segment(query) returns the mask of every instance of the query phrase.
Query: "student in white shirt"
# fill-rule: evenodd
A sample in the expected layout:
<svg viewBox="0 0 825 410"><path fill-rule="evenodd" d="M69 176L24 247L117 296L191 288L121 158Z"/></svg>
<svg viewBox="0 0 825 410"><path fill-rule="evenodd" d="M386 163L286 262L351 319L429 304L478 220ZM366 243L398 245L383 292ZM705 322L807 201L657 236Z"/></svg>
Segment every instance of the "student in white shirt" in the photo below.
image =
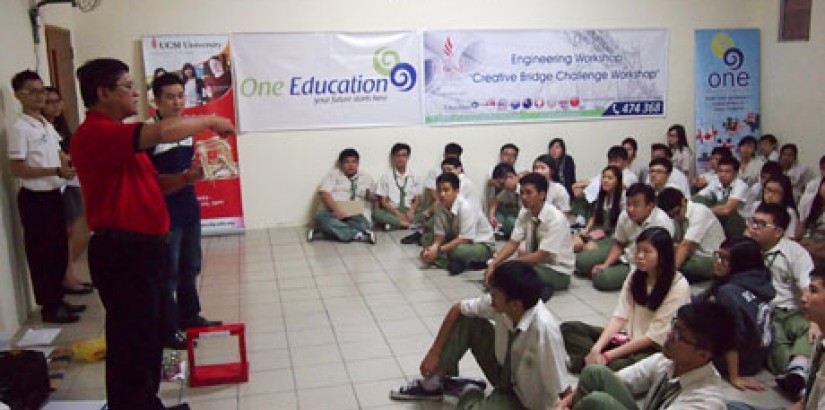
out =
<svg viewBox="0 0 825 410"><path fill-rule="evenodd" d="M539 298L541 283L537 273L529 264L519 261L508 261L497 267L490 278L490 293L477 298L464 300L452 306L445 318L431 347L423 359L420 368L422 377L389 393L394 400L441 400L445 394L458 396L457 409L510 409L547 410L558 402L560 395L569 393L571 381L565 365L566 356L558 323ZM487 383L479 380L457 378L460 358L468 351L472 353L488 380L496 389L486 398L484 392Z"/></svg>
<svg viewBox="0 0 825 410"><path fill-rule="evenodd" d="M718 165L720 160L727 157L732 157L733 155L729 148L724 146L717 146L712 149L710 160L710 169L703 173L692 178L691 185L697 191L704 188L715 179L717 178Z"/></svg>
<svg viewBox="0 0 825 410"><path fill-rule="evenodd" d="M407 167L411 151L410 145L403 143L395 143L391 149L392 172L382 175L376 188L376 194L379 198L379 207L374 210L372 216L376 224L385 228L406 229L420 222L422 210L421 201L421 193L419 185L419 180Z"/></svg>
<svg viewBox="0 0 825 410"><path fill-rule="evenodd" d="M733 347L735 342L734 318L728 309L713 302L700 302L682 306L679 310L661 353L655 354L616 373L604 366L594 364L586 367L579 380L576 391L567 394L553 410L574 409L580 410L595 409L627 410L634 409L679 410L693 409L712 410L726 410L726 405L721 389L721 378L710 360ZM638 406L634 397L646 393L642 406Z"/></svg>
<svg viewBox="0 0 825 410"><path fill-rule="evenodd" d="M690 285L674 267L674 244L669 231L660 227L653 227L644 230L636 239L635 271L623 282L617 305L606 327L602 328L589 325L582 322L565 322L561 326L566 348L569 355L571 372L578 373L587 364L604 364L615 370L619 370L647 357L661 349L665 342L671 323L679 307L690 301Z"/></svg>
<svg viewBox="0 0 825 410"><path fill-rule="evenodd" d="M679 169L672 164L666 183L667 186L671 186L681 190L687 197L690 193L690 189L688 177ZM663 144L656 143L651 145L651 164L653 160L662 159L672 162L671 158L672 152ZM645 177L638 181L643 182L650 183L649 164L644 173Z"/></svg>
<svg viewBox="0 0 825 410"><path fill-rule="evenodd" d="M732 157L722 157L719 162L717 178L714 179L693 198L694 202L702 203L710 208L720 221L724 229L727 238L737 238L742 236L745 226L743 216L749 195L747 185L737 177L739 166L739 161Z"/></svg>
<svg viewBox="0 0 825 410"><path fill-rule="evenodd" d="M548 182L548 186L546 199L547 203L554 205L558 209L567 215L571 212L570 197L565 188L558 182L558 171L556 163L550 156L545 154L538 157L533 163L533 172L538 173L545 177Z"/></svg>
<svg viewBox="0 0 825 410"><path fill-rule="evenodd" d="M469 177L468 178L464 172L463 165L458 158L447 158L442 161L442 174L447 173L455 174L459 179L461 187L460 195L475 206L481 208L482 204L479 190Z"/></svg>
<svg viewBox="0 0 825 410"><path fill-rule="evenodd" d="M737 149L739 156L740 165L739 178L743 180L749 187L758 182L760 177L761 169L765 162L762 159L754 157L757 146L757 140L752 136L749 135L744 137L739 141Z"/></svg>
<svg viewBox="0 0 825 410"><path fill-rule="evenodd" d="M375 234L369 229L371 224L363 213L355 214L348 214L346 209L343 209L344 203L354 203L361 202L365 206L370 201L374 191L374 180L368 175L359 172L359 166L360 156L354 148L348 148L340 151L337 163L337 167L329 172L319 188L319 195L324 208L316 213L314 219L316 227L308 232L308 240L312 241L319 237L329 238L346 243L353 241L360 241L375 244Z"/></svg>
<svg viewBox="0 0 825 410"><path fill-rule="evenodd" d="M680 188L670 181L672 173L674 170L672 162L664 158L654 158L649 163L647 179L645 182L653 188L656 195L658 196L664 189L669 188L679 189Z"/></svg>
<svg viewBox="0 0 825 410"><path fill-rule="evenodd" d="M464 149L458 144L452 142L445 145L443 153L442 159L438 161L437 165L430 170L424 180L424 188L422 193L423 197L423 205L425 208L424 214L425 218L429 218L432 214L435 204L437 201L436 182L436 178L442 174L442 163L444 159L451 158L458 158L459 161Z"/></svg>
<svg viewBox="0 0 825 410"><path fill-rule="evenodd" d="M766 266L771 272L772 280L776 295L772 303L775 309L774 322L774 340L771 346L767 362L769 370L777 375L777 384L789 397L796 398L805 386L812 350L811 342L822 333L816 324L808 322L803 316L801 294L810 284L810 273L815 267L809 254L801 245L784 237L784 230L788 227L789 219L785 206L763 203L756 210L753 217L749 220L747 234L757 242L762 250Z"/></svg>
<svg viewBox="0 0 825 410"><path fill-rule="evenodd" d="M759 156L764 161L774 161L778 162L780 156L777 150L778 144L778 139L774 135L770 134L765 134L760 137L758 142Z"/></svg>
<svg viewBox="0 0 825 410"><path fill-rule="evenodd" d="M813 193L804 195L800 203L800 209L801 221L797 231L797 235L800 239L800 244L809 252L816 262L821 263L825 263L825 176L819 182L818 190Z"/></svg>
<svg viewBox="0 0 825 410"><path fill-rule="evenodd" d="M578 181L573 186L574 198L572 198L572 215L581 216L586 219L589 215L591 203L595 201L600 189L601 173L588 180ZM622 172L623 189L639 181L638 180L635 173L628 169L628 155L626 150L621 146L612 146L607 153L607 165L619 168Z"/></svg>
<svg viewBox="0 0 825 410"><path fill-rule="evenodd" d="M713 254L719 250L721 244L725 239L724 231L720 223L711 210L704 205L687 200L679 190L672 188L667 188L657 196L657 205L673 219L676 233L673 240L676 245L675 267L691 282L695 282L713 278L714 263Z"/></svg>
<svg viewBox="0 0 825 410"><path fill-rule="evenodd" d="M672 157L674 168L678 169L683 173L688 176L692 174L693 165L695 158L694 154L688 143L685 127L680 124L674 124L667 130L667 143L672 153Z"/></svg>
<svg viewBox="0 0 825 410"><path fill-rule="evenodd" d="M778 162L772 161L766 161L762 167L759 180L748 189L748 196L747 203L744 209L743 215L747 217L752 216L757 204L760 202L763 192L763 187L767 180L778 177L783 175L781 168Z"/></svg>
<svg viewBox="0 0 825 410"><path fill-rule="evenodd" d="M485 277L490 278L496 267L508 259L518 251L517 259L533 266L538 273L543 283L542 300L546 302L556 290L565 290L569 288L575 261L571 236L569 226L563 212L545 201L548 186L546 177L537 173L530 173L520 179L520 196L523 207L519 213L510 239L495 256L488 266Z"/></svg>
<svg viewBox="0 0 825 410"><path fill-rule="evenodd" d="M445 172L437 178L436 182L438 187L439 201L436 206L434 220L433 235L422 240L424 247L420 254L420 259L426 264L433 264L440 268L446 268L451 275L457 275L465 270L469 261L484 261L492 257L495 244L493 234L493 229L477 203L469 201L461 195L459 177L451 172Z"/></svg>
<svg viewBox="0 0 825 410"><path fill-rule="evenodd" d="M804 193L808 193L815 194L819 187L821 179L825 177L825 154L819 159L819 167L820 173L818 177L814 177L810 180L806 186Z"/></svg>
<svg viewBox="0 0 825 410"><path fill-rule="evenodd" d="M46 323L74 323L80 319L76 314L86 309L84 305L72 305L63 300L64 294L62 283L68 264L68 239L61 188L65 186L67 180L75 177L75 170L68 163L59 146L60 138L52 125L40 113L45 104L46 91L39 75L32 71L27 70L16 74L11 82L15 98L21 103L22 113L10 128L8 139L8 154L12 174L19 180L20 188L17 194L17 204L23 229L25 250L36 303L42 307L41 318Z"/></svg>
<svg viewBox="0 0 825 410"><path fill-rule="evenodd" d="M517 165L517 162L519 153L519 149L515 144L507 143L500 148L498 164L506 164L511 166L516 172L517 179L529 172L529 171ZM491 172L488 182L488 186L493 188L492 194L498 193L501 188L499 181L494 178Z"/></svg>
<svg viewBox="0 0 825 410"><path fill-rule="evenodd" d="M789 143L782 146L780 153L779 162L784 174L788 176L794 189L794 197L797 201L805 189L809 181L815 177L811 170L806 166L798 162L798 149L796 144Z"/></svg>
<svg viewBox="0 0 825 410"><path fill-rule="evenodd" d="M631 137L627 137L622 141L621 146L628 152L628 169L632 171L636 176L638 181L642 181L643 171L646 167L643 161L637 158L638 150L638 144L635 138Z"/></svg>
<svg viewBox="0 0 825 410"><path fill-rule="evenodd" d="M574 252L589 251L594 260L603 260L607 255L612 241L612 237L620 214L625 207L625 201L624 190L622 186L622 172L618 167L608 166L602 172L600 191L592 208L591 215L582 231L573 238Z"/></svg>
<svg viewBox="0 0 825 410"><path fill-rule="evenodd" d="M500 163L494 168L492 176L500 190L493 197L490 202L488 209L488 219L495 232L497 239L501 238L508 239L511 234L521 206L518 188L518 177L514 169L511 165L504 163Z"/></svg>
<svg viewBox="0 0 825 410"><path fill-rule="evenodd" d="M785 237L791 239L797 239L796 233L798 228L800 216L793 197L793 190L789 178L781 174L770 176L764 183L762 191L762 197L752 205L754 210L763 203L769 203L778 204L786 208L790 218L788 226L784 234Z"/></svg>

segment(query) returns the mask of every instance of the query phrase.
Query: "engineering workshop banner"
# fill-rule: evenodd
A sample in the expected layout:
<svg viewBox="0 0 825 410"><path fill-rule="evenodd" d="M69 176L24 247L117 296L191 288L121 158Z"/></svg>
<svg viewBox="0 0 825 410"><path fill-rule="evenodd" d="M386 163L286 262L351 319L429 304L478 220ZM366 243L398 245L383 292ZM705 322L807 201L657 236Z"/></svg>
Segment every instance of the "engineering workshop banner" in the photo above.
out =
<svg viewBox="0 0 825 410"><path fill-rule="evenodd" d="M151 89L153 79L165 73L177 73L185 81L184 91L185 107L182 115L193 115L214 114L227 118L236 123L229 35L180 35L160 36L143 36L142 44L147 90L147 100L150 105L149 115L153 115L155 111L154 96ZM211 130L194 136L196 158L204 167L206 178L196 183L195 188L201 208L201 226L204 234L217 234L243 231L244 225L236 136L220 140Z"/></svg>
<svg viewBox="0 0 825 410"><path fill-rule="evenodd" d="M450 124L492 122L539 121L663 116L666 111L666 97L669 31L664 29L611 30L443 31L428 31L424 33L425 120L426 124Z"/></svg>
<svg viewBox="0 0 825 410"><path fill-rule="evenodd" d="M696 163L697 174L710 169L710 158L712 149L717 146L728 146L735 153L740 139L748 134L758 138L761 132L760 109L760 31L756 29L733 29L729 30L699 30L695 31L696 63L695 73Z"/></svg>
<svg viewBox="0 0 825 410"><path fill-rule="evenodd" d="M233 34L232 39L235 68L240 128L242 132L318 128L409 125L421 123L421 104L419 72L420 39L413 31L388 33L277 33Z"/></svg>

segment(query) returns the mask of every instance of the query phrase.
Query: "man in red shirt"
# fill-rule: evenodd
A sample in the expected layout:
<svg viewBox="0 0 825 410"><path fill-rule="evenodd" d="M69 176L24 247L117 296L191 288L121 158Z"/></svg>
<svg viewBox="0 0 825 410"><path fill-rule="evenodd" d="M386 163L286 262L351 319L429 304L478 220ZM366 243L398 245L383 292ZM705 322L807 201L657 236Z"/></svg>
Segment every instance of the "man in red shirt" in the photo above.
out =
<svg viewBox="0 0 825 410"><path fill-rule="evenodd" d="M234 133L234 127L228 119L212 116L179 117L166 119L154 124L122 123L124 119L136 115L139 94L124 62L112 59L96 59L88 62L77 70L83 102L88 109L85 120L73 136L71 144L74 165L81 180L89 227L94 233L89 246L88 257L91 275L106 311L106 337L107 341L106 386L109 410L150 410L165 409L158 396L162 355L162 295L167 258L167 236L170 224L162 190L157 178L157 172L146 154L146 150L160 143L173 142L208 129L222 135ZM186 175L180 174L179 186L163 186L169 190L182 187L190 182ZM189 409L188 405L182 404L171 409Z"/></svg>

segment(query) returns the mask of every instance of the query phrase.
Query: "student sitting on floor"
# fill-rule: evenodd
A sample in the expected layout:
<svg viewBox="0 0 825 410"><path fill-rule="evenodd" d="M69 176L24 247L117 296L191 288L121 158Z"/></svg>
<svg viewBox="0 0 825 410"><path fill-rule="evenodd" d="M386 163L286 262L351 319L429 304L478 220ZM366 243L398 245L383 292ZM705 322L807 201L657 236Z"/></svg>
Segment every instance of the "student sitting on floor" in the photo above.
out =
<svg viewBox="0 0 825 410"><path fill-rule="evenodd" d="M455 143L449 143L445 145L442 159L438 161L437 165L429 171L424 181L424 188L422 191L423 201L422 205L425 209L423 215L428 220L433 214L435 205L438 201L438 196L436 190L436 178L443 173L443 160L449 158L456 158L460 160L463 150L459 144Z"/></svg>
<svg viewBox="0 0 825 410"><path fill-rule="evenodd" d="M806 186L803 194L806 193L814 194L818 191L820 184L822 178L825 178L825 154L819 159L819 166L820 174L818 177L814 177L810 180Z"/></svg>
<svg viewBox="0 0 825 410"><path fill-rule="evenodd" d="M739 161L732 157L722 157L719 162L717 179L715 178L693 198L694 202L702 203L710 208L720 221L724 229L727 238L737 238L742 236L745 226L742 214L748 198L748 186L737 177L739 166Z"/></svg>
<svg viewBox="0 0 825 410"><path fill-rule="evenodd" d="M459 177L452 172L445 172L436 179L439 197L434 217L433 234L425 236L422 240L424 247L420 254L420 259L427 264L434 264L440 268L446 268L452 276L462 273L470 260L483 261L492 257L495 244L493 234L493 229L477 204L466 199L460 193Z"/></svg>
<svg viewBox="0 0 825 410"><path fill-rule="evenodd" d="M395 143L391 149L392 171L381 176L376 189L376 194L379 198L379 207L373 211L372 215L376 225L384 226L385 230L394 229L407 229L420 222L422 210L419 180L407 167L411 151L410 146L404 143Z"/></svg>
<svg viewBox="0 0 825 410"><path fill-rule="evenodd" d="M799 212L793 198L793 188L789 179L787 176L779 174L769 177L763 184L762 195L760 199L753 204L753 209L757 209L762 203L769 203L781 205L786 208L790 218L788 226L784 234L786 238L795 240L799 222Z"/></svg>
<svg viewBox="0 0 825 410"><path fill-rule="evenodd" d="M694 301L712 300L730 309L734 316L737 341L736 347L713 358L715 366L730 382L735 387L741 390L765 390L765 385L752 377L761 371L772 341L773 309L770 303L776 294L772 284L770 271L765 267L759 246L752 238L741 238L736 240L725 240L716 254L714 272L716 279L710 287L696 296Z"/></svg>
<svg viewBox="0 0 825 410"><path fill-rule="evenodd" d="M625 197L622 185L622 172L618 167L608 166L602 172L600 190L587 223L583 230L573 238L574 251L578 253L584 250L593 252L598 250L602 254L592 254L594 259L606 259L612 241L611 237L614 232L620 213L625 207Z"/></svg>
<svg viewBox="0 0 825 410"><path fill-rule="evenodd" d="M748 189L748 198L744 213L743 214L748 217L752 216L757 204L761 200L763 193L763 187L767 180L783 175L779 162L769 161L764 163L760 172L760 179Z"/></svg>
<svg viewBox="0 0 825 410"><path fill-rule="evenodd" d="M506 164L511 166L516 172L517 179L529 172L529 171L517 165L519 149L515 144L507 143L500 148L498 164ZM501 188L500 181L495 178L491 173L490 178L488 181L488 186L493 188L493 194L499 192Z"/></svg>
<svg viewBox="0 0 825 410"><path fill-rule="evenodd" d="M778 376L776 381L781 390L792 400L797 400L806 382L806 376L809 370L812 347L811 343L821 332L816 324L809 324L802 314L802 302L800 298L803 291L810 283L809 276L814 267L811 257L801 245L784 237L784 232L789 222L789 217L785 208L780 205L763 203L756 210L753 217L749 220L747 234L757 242L762 250L766 267L771 271L772 281L776 294L772 302L775 309L774 324L774 338L768 357L768 369Z"/></svg>
<svg viewBox="0 0 825 410"><path fill-rule="evenodd" d="M618 370L645 358L659 350L664 343L670 328L670 324L678 308L690 301L690 286L682 275L674 269L674 246L669 232L663 228L653 227L643 231L636 240L636 269L624 282L616 307L606 327L600 328L580 322L565 322L561 326L566 348L570 358L570 369L578 374L586 364L604 364L614 370Z"/></svg>
<svg viewBox="0 0 825 410"><path fill-rule="evenodd" d="M621 146L628 152L628 169L636 175L638 181L644 181L643 176L645 172L646 164L637 158L638 148L638 143L634 137L627 137L622 141Z"/></svg>
<svg viewBox="0 0 825 410"><path fill-rule="evenodd" d="M682 172L679 168L673 166L667 181L667 185L673 186L679 189L687 196L690 194L690 188L688 176ZM651 145L651 161L658 159L664 159L668 161L673 162L671 158L672 152L665 144L656 143ZM645 177L638 181L650 183L649 168L647 168L644 173Z"/></svg>
<svg viewBox="0 0 825 410"><path fill-rule="evenodd" d="M711 210L704 205L686 199L679 190L672 188L667 188L657 197L657 205L672 218L675 228L674 242L676 247L675 267L691 282L696 282L713 278L713 254L718 251L721 244L725 239L724 231L720 223Z"/></svg>
<svg viewBox="0 0 825 410"><path fill-rule="evenodd" d="M742 138L739 143L737 149L739 155L740 167L739 178L743 180L749 187L758 182L760 177L761 169L765 162L762 159L754 157L757 146L757 141L753 136L749 135Z"/></svg>
<svg viewBox="0 0 825 410"><path fill-rule="evenodd" d="M574 160L566 151L566 144L562 138L553 138L548 145L548 153L553 159L556 164L558 179L565 188L570 196L573 196L572 186L576 181L576 168Z"/></svg>
<svg viewBox="0 0 825 410"><path fill-rule="evenodd" d="M539 298L541 283L537 273L529 264L518 261L508 261L497 267L490 278L490 293L477 298L464 300L452 306L445 318L431 347L423 359L420 368L422 377L390 392L390 398L398 400L442 400L444 393L458 396L457 409L492 410L547 410L558 401L561 394L568 392L571 381L565 366L566 356L558 323ZM485 397L486 382L457 378L459 361L469 349L487 379L496 388L491 395Z"/></svg>
<svg viewBox="0 0 825 410"><path fill-rule="evenodd" d="M337 167L329 172L319 188L319 195L324 209L317 212L314 217L315 228L308 231L308 240L312 241L319 237L330 238L341 242L362 241L375 244L375 234L369 229L371 224L364 214L365 205L370 199L374 190L374 180L368 175L360 173L358 169L360 157L357 151L351 147L341 151L338 158Z"/></svg>
<svg viewBox="0 0 825 410"><path fill-rule="evenodd" d="M575 260L569 226L563 213L545 200L548 185L545 177L537 173L530 173L520 179L520 194L523 207L519 213L510 239L496 255L487 268L485 276L489 280L497 267L518 251L518 260L532 265L537 272L543 284L541 295L543 301L548 300L555 290L564 290L569 288Z"/></svg>
<svg viewBox="0 0 825 410"><path fill-rule="evenodd" d="M759 138L758 142L759 158L763 159L763 161L773 161L778 162L780 157L779 153L777 149L778 145L778 139L774 135L770 134L764 134Z"/></svg>
<svg viewBox="0 0 825 410"><path fill-rule="evenodd" d="M519 200L518 183L518 177L512 165L501 163L496 166L493 171L492 176L500 190L493 197L490 202L488 210L488 219L496 234L496 239L506 239L510 237L521 205Z"/></svg>
<svg viewBox="0 0 825 410"><path fill-rule="evenodd" d="M653 188L656 195L658 196L664 189L669 187L679 190L679 187L671 181L671 175L674 170L672 162L664 158L654 158L649 163L647 180L645 182Z"/></svg>
<svg viewBox="0 0 825 410"><path fill-rule="evenodd" d="M573 184L573 188L574 196L571 204L573 216L581 217L585 222L589 214L591 205L596 199L597 193L600 191L601 173L588 180L580 181ZM632 170L627 169L628 163L627 151L622 146L612 146L607 153L607 165L616 167L620 169L622 173L622 189L627 187L639 181Z"/></svg>
<svg viewBox="0 0 825 410"><path fill-rule="evenodd" d="M734 156L728 147L722 146L712 148L710 160L710 169L703 173L694 177L691 181L692 188L698 191L704 188L715 179L717 178L717 176L719 161L723 158Z"/></svg>
<svg viewBox="0 0 825 410"><path fill-rule="evenodd" d="M825 211L825 176L819 182L818 190L802 196L800 203L801 222L797 231L797 235L800 239L800 244L810 253L812 257L817 263L821 264L825 263Z"/></svg>
<svg viewBox="0 0 825 410"><path fill-rule="evenodd" d="M782 168L783 172L790 180L794 190L794 199L798 200L805 189L810 180L815 178L813 172L806 166L798 162L798 149L796 144L789 143L783 145L780 151L779 163Z"/></svg>
<svg viewBox="0 0 825 410"><path fill-rule="evenodd" d="M663 227L672 235L674 231L673 221L660 209L655 206L655 199L653 189L648 185L641 183L637 183L630 186L626 192L626 206L624 211L620 214L613 237L613 242L607 256L604 260L597 259L602 255L596 251L583 251L578 254L576 260L576 270L580 275L592 277L594 288L604 291L617 290L621 288L629 272L633 270L636 253L636 239L641 232L650 227Z"/></svg>
<svg viewBox="0 0 825 410"><path fill-rule="evenodd" d="M677 410L695 409L710 410L725 410L725 404L721 389L721 378L711 362L713 357L732 348L734 341L734 320L728 309L712 302L704 302L681 306L662 348L662 353L657 353L616 373L602 365L590 365L584 369L575 391L567 394L554 410L570 409L577 410L618 410L622 409ZM641 406L637 405L635 397L647 393Z"/></svg>
<svg viewBox="0 0 825 410"><path fill-rule="evenodd" d="M533 162L533 172L538 173L546 178L548 182L548 187L546 201L567 215L571 212L570 197L566 190L561 184L557 182L558 175L558 171L556 163L549 155L541 155Z"/></svg>
<svg viewBox="0 0 825 410"><path fill-rule="evenodd" d="M820 335L814 342L815 347L812 364L809 374L804 397L788 408L788 410L820 410L825 409L825 339ZM809 286L804 290L801 298L803 303L805 318L816 324L820 327L825 326L825 268L819 267L811 273ZM763 410L758 407L740 402L728 402L728 410Z"/></svg>
<svg viewBox="0 0 825 410"><path fill-rule="evenodd" d="M680 124L675 124L668 128L667 137L667 144L671 151L674 168L680 170L684 175L689 176L694 165L695 156L688 143L686 131L684 126Z"/></svg>
<svg viewBox="0 0 825 410"><path fill-rule="evenodd" d="M464 172L463 166L461 162L458 158L447 158L442 161L442 175L445 173L450 173L454 174L459 178L461 189L460 195L474 205L480 208L482 204L480 194L474 183L470 179Z"/></svg>

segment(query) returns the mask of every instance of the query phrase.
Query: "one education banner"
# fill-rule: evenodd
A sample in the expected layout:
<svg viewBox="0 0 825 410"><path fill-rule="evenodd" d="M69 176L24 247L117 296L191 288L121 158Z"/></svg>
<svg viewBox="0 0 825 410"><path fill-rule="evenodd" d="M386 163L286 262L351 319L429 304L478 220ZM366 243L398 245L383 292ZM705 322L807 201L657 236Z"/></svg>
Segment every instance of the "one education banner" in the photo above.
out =
<svg viewBox="0 0 825 410"><path fill-rule="evenodd" d="M697 30L695 34L696 59L695 80L695 97L697 172L703 172L709 169L711 150L717 146L728 146L734 151L742 137L752 135L758 138L761 131L760 126L760 31L756 29L733 29L729 30Z"/></svg>
<svg viewBox="0 0 825 410"><path fill-rule="evenodd" d="M229 39L229 35L175 35L171 36L147 36L142 38L142 44L147 86L147 102L154 107L154 96L151 90L152 79L164 73L176 73L185 80L184 94L185 108L182 115L216 114L229 119L235 124L235 113ZM201 208L201 223L204 234L217 234L241 231L244 227L236 137L220 139L210 130L194 136L196 157L192 159L202 163L208 178L195 184L195 188ZM149 114L155 114L153 107Z"/></svg>
<svg viewBox="0 0 825 410"><path fill-rule="evenodd" d="M634 29L630 30L542 30L508 31L428 31L424 33L425 118L426 124L455 124L462 123L557 120L663 116L666 110L665 99L666 94L669 32L664 29Z"/></svg>
<svg viewBox="0 0 825 410"><path fill-rule="evenodd" d="M420 39L414 32L396 32L392 33L289 33L232 34L237 91L239 123L242 132L293 129L403 125L421 124L420 78L417 66L420 60Z"/></svg>

